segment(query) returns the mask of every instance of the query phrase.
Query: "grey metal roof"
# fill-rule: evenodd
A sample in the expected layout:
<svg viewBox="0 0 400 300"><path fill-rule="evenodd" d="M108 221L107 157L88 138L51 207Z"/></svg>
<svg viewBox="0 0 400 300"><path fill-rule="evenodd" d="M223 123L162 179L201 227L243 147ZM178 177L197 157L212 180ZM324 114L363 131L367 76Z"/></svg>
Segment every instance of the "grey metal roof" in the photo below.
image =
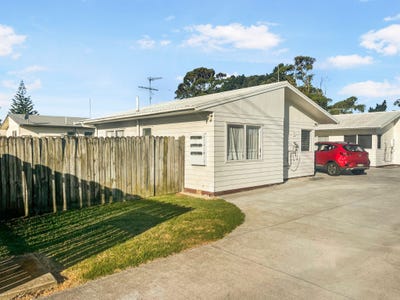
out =
<svg viewBox="0 0 400 300"><path fill-rule="evenodd" d="M338 124L319 124L316 130L329 130L352 129L356 129L379 128L383 128L392 122L400 118L400 111L393 111L389 112L379 112L367 113L351 114L347 114L335 115L334 117L338 120Z"/></svg>
<svg viewBox="0 0 400 300"><path fill-rule="evenodd" d="M78 117L59 116L37 115L13 114L9 114L8 117L13 120L18 124L22 126L57 127L85 127L81 124L76 124L88 118Z"/></svg>
<svg viewBox="0 0 400 300"><path fill-rule="evenodd" d="M324 110L286 81L268 84L239 89L190 98L166 102L142 108L139 111L133 110L98 118L87 120L83 123L88 124L98 124L125 120L140 119L140 118L153 117L158 115L177 114L199 111L212 111L212 107L220 105L271 91L284 88L288 88L304 101L305 105L316 115L320 115L324 122L333 123L337 121L331 115Z"/></svg>

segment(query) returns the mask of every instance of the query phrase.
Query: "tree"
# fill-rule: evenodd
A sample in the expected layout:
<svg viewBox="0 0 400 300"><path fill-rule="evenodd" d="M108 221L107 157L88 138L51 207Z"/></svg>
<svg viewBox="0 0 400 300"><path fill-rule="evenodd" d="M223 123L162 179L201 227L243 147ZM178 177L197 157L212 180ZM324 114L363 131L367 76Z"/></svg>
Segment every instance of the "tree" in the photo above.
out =
<svg viewBox="0 0 400 300"><path fill-rule="evenodd" d="M387 107L387 105L386 100L383 100L382 104L377 103L375 107L375 108L370 107L368 110L368 112L382 112L386 111Z"/></svg>
<svg viewBox="0 0 400 300"><path fill-rule="evenodd" d="M328 111L329 103L332 102L332 99L328 98L320 88L311 87L311 89L307 96L324 109Z"/></svg>
<svg viewBox="0 0 400 300"><path fill-rule="evenodd" d="M341 114L350 114L356 111L364 112L365 108L365 104L356 104L357 100L358 100L356 96L352 96L344 100L336 102L336 103L331 106L328 107L328 111L332 114L334 115Z"/></svg>
<svg viewBox="0 0 400 300"><path fill-rule="evenodd" d="M396 105L400 107L400 99L396 99L398 100L395 100L394 105Z"/></svg>
<svg viewBox="0 0 400 300"><path fill-rule="evenodd" d="M314 76L315 75L309 72L313 69L313 65L316 60L317 59L307 56L296 56L294 59L294 71L295 79L298 80L304 84L298 88L307 94L309 94L312 86L312 80Z"/></svg>
<svg viewBox="0 0 400 300"><path fill-rule="evenodd" d="M26 96L26 88L24 83L22 79L19 86L19 87L16 93L16 94L12 100L11 109L10 107L9 113L14 114L27 114L31 115L38 114L38 112L34 109L34 105L31 99L30 100L30 96Z"/></svg>
<svg viewBox="0 0 400 300"><path fill-rule="evenodd" d="M215 74L214 70L201 67L188 72L185 76L183 81L178 87L175 93L178 99L186 98L219 92L232 90L270 83L281 81L287 81L291 84L296 87L317 104L324 109L334 114L342 114L365 110L365 105L357 104L357 98L353 96L331 105L332 100L326 96L322 88L322 81L319 87L314 87L313 82L314 74L311 72L316 59L309 56L296 56L294 59L294 64L285 64L281 63L274 67L271 73L267 73L264 75L253 75L249 76L241 75L228 77L223 73ZM400 106L400 99L394 104Z"/></svg>
<svg viewBox="0 0 400 300"><path fill-rule="evenodd" d="M188 98L202 95L209 94L216 92L220 87L223 81L226 77L226 74L222 73L215 74L214 69L210 69L202 67L188 71L183 80L183 83L179 84L177 89L175 92L177 100L178 99Z"/></svg>

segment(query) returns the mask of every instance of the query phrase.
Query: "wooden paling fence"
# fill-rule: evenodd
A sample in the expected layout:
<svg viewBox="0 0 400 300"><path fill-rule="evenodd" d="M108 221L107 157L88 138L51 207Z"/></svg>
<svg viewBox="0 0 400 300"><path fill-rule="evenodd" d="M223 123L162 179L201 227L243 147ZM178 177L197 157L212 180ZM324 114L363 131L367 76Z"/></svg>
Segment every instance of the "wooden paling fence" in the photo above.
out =
<svg viewBox="0 0 400 300"><path fill-rule="evenodd" d="M178 192L183 189L184 175L184 137L177 139L170 137L147 137L97 138L78 137L64 138L0 137L0 215L7 217L14 216L29 216L49 212L54 212L129 199L139 196L143 197Z"/></svg>

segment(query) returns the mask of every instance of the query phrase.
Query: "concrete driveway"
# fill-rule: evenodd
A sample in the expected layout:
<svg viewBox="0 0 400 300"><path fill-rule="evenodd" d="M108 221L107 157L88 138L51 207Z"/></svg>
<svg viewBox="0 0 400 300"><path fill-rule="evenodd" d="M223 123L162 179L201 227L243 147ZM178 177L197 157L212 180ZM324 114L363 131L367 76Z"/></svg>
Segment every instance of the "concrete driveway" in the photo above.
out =
<svg viewBox="0 0 400 300"><path fill-rule="evenodd" d="M400 299L400 168L383 168L369 170L367 175L356 176L348 175L333 177L319 173L315 177L290 180L284 184L262 189L227 196L224 198L239 206L246 214L246 222L222 240L104 278L53 296L56 299L265 299Z"/></svg>

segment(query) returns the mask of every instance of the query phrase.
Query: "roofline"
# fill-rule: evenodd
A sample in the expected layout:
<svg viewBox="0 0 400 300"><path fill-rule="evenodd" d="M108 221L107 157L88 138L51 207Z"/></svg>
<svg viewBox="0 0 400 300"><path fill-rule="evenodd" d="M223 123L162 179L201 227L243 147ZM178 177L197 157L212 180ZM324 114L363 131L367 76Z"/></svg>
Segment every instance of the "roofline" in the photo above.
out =
<svg viewBox="0 0 400 300"><path fill-rule="evenodd" d="M277 90L288 85L287 81L283 81L281 82L275 83L274 86L265 86L265 88L260 90L248 93L243 93L233 96L226 96L211 104L201 105L199 105L195 108L198 110L203 110L224 104L237 101L238 100L243 99L243 97L250 97L265 93L266 92Z"/></svg>
<svg viewBox="0 0 400 300"><path fill-rule="evenodd" d="M56 125L52 124L19 124L20 127L48 127L65 128L79 128L94 129L94 127L87 126L81 125L70 125L66 124L64 125L60 124Z"/></svg>
<svg viewBox="0 0 400 300"><path fill-rule="evenodd" d="M358 129L362 130L367 129L381 129L385 127L366 126L364 127L345 127L327 128L318 128L318 126L315 130L319 132L325 131L329 131L336 130L334 131L341 130L356 130ZM340 125L339 123L338 125Z"/></svg>
<svg viewBox="0 0 400 300"><path fill-rule="evenodd" d="M316 131L325 131L338 130L342 130L369 129L383 129L389 125L397 119L400 119L400 111L393 111L398 113L397 114L393 114L395 115L387 121L377 126L352 126L340 127L340 120L339 123L336 125L339 127L333 128L324 128L318 129L318 127L317 126ZM367 115L370 113L363 113L363 115ZM381 112L384 113L389 113L387 112Z"/></svg>
<svg viewBox="0 0 400 300"><path fill-rule="evenodd" d="M237 101L241 99L250 97L272 91L284 88L288 88L325 116L326 119L333 123L337 124L338 122L335 118L317 104L286 81L274 83L273 85L265 85L265 87L253 92L246 92L240 93L234 96L224 96L212 103L193 105L193 106L158 112L150 112L141 114L130 113L122 114L116 114L100 118L92 119L88 119L82 122L84 124L89 124L94 125L98 124L111 123L120 121L137 120L155 117L172 116L189 113L197 111L206 111L211 108L228 103ZM140 111L136 112L140 113Z"/></svg>
<svg viewBox="0 0 400 300"><path fill-rule="evenodd" d="M391 123L397 119L399 119L400 117L400 110L397 114L393 114L395 115L389 120L385 123L382 124L380 128L382 129L383 128L387 126Z"/></svg>
<svg viewBox="0 0 400 300"><path fill-rule="evenodd" d="M319 111L323 114L334 123L337 124L340 122L332 115L303 93L299 90L286 81L286 87L288 88L302 98L311 105L313 106Z"/></svg>
<svg viewBox="0 0 400 300"><path fill-rule="evenodd" d="M159 112L150 112L138 115L131 114L117 115L113 115L105 117L93 119L88 119L81 122L84 124L94 125L98 124L111 123L121 121L138 120L151 118L155 116L158 117L163 117L180 115L188 113L195 112L195 108L180 108L182 109L177 109L169 111Z"/></svg>

